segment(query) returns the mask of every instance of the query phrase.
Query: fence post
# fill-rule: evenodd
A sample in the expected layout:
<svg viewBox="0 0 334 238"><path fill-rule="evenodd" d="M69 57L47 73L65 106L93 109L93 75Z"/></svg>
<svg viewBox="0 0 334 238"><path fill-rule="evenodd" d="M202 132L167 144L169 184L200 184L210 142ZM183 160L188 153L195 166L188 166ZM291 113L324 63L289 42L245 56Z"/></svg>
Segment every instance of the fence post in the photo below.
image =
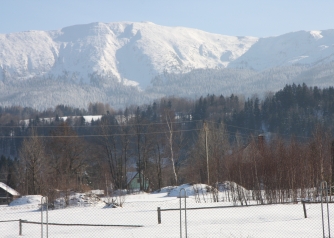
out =
<svg viewBox="0 0 334 238"><path fill-rule="evenodd" d="M43 227L44 223L43 218L43 210L44 212L43 205L43 199L46 206L46 237L48 238L48 198L47 196L43 196L42 198L41 196L41 238L43 238Z"/></svg>
<svg viewBox="0 0 334 238"><path fill-rule="evenodd" d="M157 208L158 216L158 224L161 224L161 208L159 207Z"/></svg>
<svg viewBox="0 0 334 238"><path fill-rule="evenodd" d="M19 236L22 236L22 221L23 220L19 219Z"/></svg>
<svg viewBox="0 0 334 238"><path fill-rule="evenodd" d="M186 203L187 193L185 189L183 188L181 188L179 192L180 204L180 238L182 238L182 208L181 199L182 201L181 191L184 190L184 202L185 218L185 238L187 238L187 212Z"/></svg>
<svg viewBox="0 0 334 238"><path fill-rule="evenodd" d="M307 214L306 210L305 201L302 201L304 214L304 218L307 218Z"/></svg>
<svg viewBox="0 0 334 238"><path fill-rule="evenodd" d="M328 196L328 186L326 181L322 181L323 182L320 182L321 200L321 208L322 220L323 232L323 236L324 238L326 237L325 232L324 216L323 205L323 196L325 192L325 201L327 205L327 210L328 228L328 237L331 237L330 232L330 218L329 213Z"/></svg>

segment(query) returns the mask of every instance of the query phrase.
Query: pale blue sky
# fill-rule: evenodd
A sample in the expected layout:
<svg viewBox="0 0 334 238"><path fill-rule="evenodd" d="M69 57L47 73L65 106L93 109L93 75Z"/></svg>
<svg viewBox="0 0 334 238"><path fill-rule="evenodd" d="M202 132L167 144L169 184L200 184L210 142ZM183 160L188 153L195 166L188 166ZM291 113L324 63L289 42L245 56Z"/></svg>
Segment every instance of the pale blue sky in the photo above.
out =
<svg viewBox="0 0 334 238"><path fill-rule="evenodd" d="M261 37L272 36L300 30L319 30L334 29L334 0L216 0L110 0L0 0L0 33L6 33L33 30L54 30L73 25L97 22L140 21L150 21L160 25L171 26L181 26L195 28L214 33L239 36L256 36Z"/></svg>

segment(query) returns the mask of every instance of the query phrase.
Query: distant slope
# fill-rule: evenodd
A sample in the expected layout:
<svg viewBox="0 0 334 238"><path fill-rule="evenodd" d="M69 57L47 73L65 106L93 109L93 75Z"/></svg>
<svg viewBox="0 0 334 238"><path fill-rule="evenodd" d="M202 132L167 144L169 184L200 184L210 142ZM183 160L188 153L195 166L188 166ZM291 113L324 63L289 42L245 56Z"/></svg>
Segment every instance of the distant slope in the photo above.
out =
<svg viewBox="0 0 334 238"><path fill-rule="evenodd" d="M296 64L313 66L322 63L328 63L334 61L334 30L327 30L325 31L302 31L290 33L275 37L262 38L257 42L244 54L229 65L229 67L236 68L245 68L257 70L263 70L275 67L294 65Z"/></svg>
<svg viewBox="0 0 334 238"><path fill-rule="evenodd" d="M147 88L146 92L152 93L154 92L163 95L168 95L181 96L191 98L195 98L211 94L228 96L232 94L244 95L246 97L250 97L255 94L261 98L270 92L275 92L280 90L287 84L301 84L305 83L309 86L327 87L334 86L334 62L322 64L312 66L304 65L295 65L275 67L260 71L251 70L246 68L242 69L227 68L223 69L197 69L185 74L165 74L155 77L152 81L152 86Z"/></svg>

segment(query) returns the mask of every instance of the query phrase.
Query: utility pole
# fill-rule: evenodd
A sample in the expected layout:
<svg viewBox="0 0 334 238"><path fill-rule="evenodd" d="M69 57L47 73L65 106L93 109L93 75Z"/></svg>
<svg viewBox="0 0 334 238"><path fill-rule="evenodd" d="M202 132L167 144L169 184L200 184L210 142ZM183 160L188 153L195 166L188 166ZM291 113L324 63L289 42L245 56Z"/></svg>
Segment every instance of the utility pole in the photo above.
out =
<svg viewBox="0 0 334 238"><path fill-rule="evenodd" d="M332 189L334 188L333 184L334 182L334 140L332 140L331 147L331 179L329 183L330 185L330 202L332 198L332 191L333 193Z"/></svg>
<svg viewBox="0 0 334 238"><path fill-rule="evenodd" d="M204 122L205 138L205 142L206 154L207 170L207 184L210 185L209 174L209 162L208 151L207 136L207 125L205 121Z"/></svg>

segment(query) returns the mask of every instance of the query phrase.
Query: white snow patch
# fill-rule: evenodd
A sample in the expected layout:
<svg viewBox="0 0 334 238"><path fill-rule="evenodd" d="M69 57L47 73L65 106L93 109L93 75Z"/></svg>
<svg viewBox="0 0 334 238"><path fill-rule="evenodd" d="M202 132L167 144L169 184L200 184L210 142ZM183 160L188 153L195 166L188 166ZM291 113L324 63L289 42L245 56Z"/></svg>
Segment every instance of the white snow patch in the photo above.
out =
<svg viewBox="0 0 334 238"><path fill-rule="evenodd" d="M86 123L91 123L92 120L96 121L101 119L103 115L86 115L82 117L84 118ZM65 116L63 117L59 117L59 119L65 121L69 118L76 119L80 118L82 116L73 116L69 117ZM50 123L55 121L55 117L51 117L53 118L40 118L41 121L44 121ZM29 124L30 119L25 119L27 120L21 120L20 123L26 126L30 125Z"/></svg>
<svg viewBox="0 0 334 238"><path fill-rule="evenodd" d="M13 206L30 205L37 205L41 203L41 200L42 196L40 195L26 195L12 201L9 205L9 206Z"/></svg>
<svg viewBox="0 0 334 238"><path fill-rule="evenodd" d="M321 35L321 31L310 31L310 34L317 40L318 40L324 37Z"/></svg>
<svg viewBox="0 0 334 238"><path fill-rule="evenodd" d="M321 45L319 46L320 50L324 50L328 48L330 46L325 45Z"/></svg>
<svg viewBox="0 0 334 238"><path fill-rule="evenodd" d="M205 184L183 184L172 189L168 194L169 197L177 197L181 196L181 197L185 196L184 190L185 191L187 196L193 196L197 193L203 194L202 193L206 194L209 188L211 188L212 187Z"/></svg>
<svg viewBox="0 0 334 238"><path fill-rule="evenodd" d="M293 64L298 62L299 61L309 57L310 56L299 56L294 58L289 61L288 62Z"/></svg>

